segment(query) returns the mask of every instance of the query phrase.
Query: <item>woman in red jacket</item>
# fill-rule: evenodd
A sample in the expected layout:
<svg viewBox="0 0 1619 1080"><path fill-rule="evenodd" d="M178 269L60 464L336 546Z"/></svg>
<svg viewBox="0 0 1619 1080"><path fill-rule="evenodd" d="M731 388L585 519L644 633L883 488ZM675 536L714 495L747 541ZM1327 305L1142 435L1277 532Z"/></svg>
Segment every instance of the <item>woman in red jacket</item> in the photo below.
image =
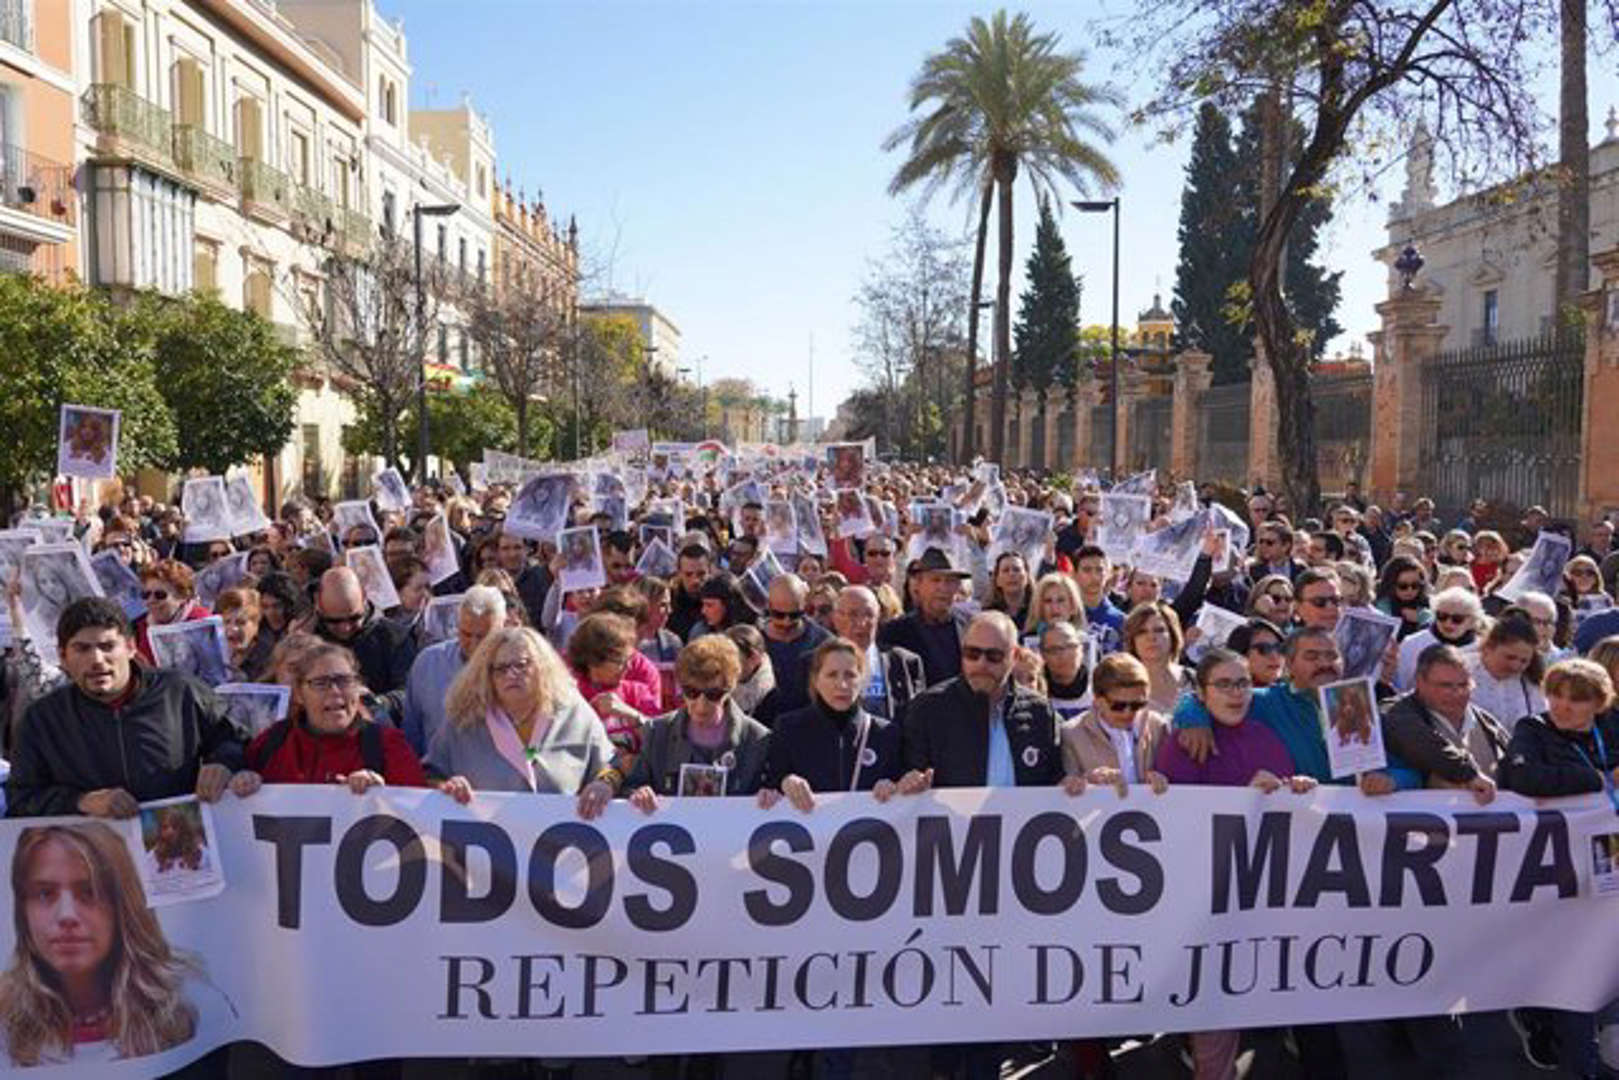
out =
<svg viewBox="0 0 1619 1080"><path fill-rule="evenodd" d="M384 784L421 787L429 786L420 761L400 730L368 720L360 703L364 689L353 654L343 646L321 642L298 658L289 717L269 727L250 743L245 756L246 768L232 777L231 788L240 798L257 790L262 783L316 784L341 783L357 794Z"/></svg>

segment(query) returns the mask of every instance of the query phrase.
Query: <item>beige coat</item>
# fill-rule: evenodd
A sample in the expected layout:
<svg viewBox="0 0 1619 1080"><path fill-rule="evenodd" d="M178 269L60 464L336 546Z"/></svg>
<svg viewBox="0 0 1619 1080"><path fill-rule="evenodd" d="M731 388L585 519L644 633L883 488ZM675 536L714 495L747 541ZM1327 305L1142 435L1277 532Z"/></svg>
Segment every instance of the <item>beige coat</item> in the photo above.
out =
<svg viewBox="0 0 1619 1080"><path fill-rule="evenodd" d="M1093 709L1088 709L1076 717L1064 723L1060 731L1065 774L1084 775L1096 768L1120 768L1119 756L1106 725ZM1136 722L1135 757L1138 782L1145 782L1146 773L1153 768L1159 745L1169 732L1169 724L1163 715L1148 708L1139 715Z"/></svg>

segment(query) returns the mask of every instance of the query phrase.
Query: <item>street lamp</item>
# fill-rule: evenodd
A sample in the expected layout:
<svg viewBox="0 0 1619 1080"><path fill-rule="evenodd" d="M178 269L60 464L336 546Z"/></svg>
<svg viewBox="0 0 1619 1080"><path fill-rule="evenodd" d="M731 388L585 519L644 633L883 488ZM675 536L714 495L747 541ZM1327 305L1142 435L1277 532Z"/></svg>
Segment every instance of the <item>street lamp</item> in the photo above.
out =
<svg viewBox="0 0 1619 1080"><path fill-rule="evenodd" d="M427 461L430 445L427 403L425 301L422 264L422 216L444 217L456 214L461 208L459 204L421 205L412 206L414 254L416 318L418 337L418 384L417 388L418 430L417 478L425 483L427 472Z"/></svg>
<svg viewBox="0 0 1619 1080"><path fill-rule="evenodd" d="M1118 436L1119 384L1119 303L1120 291L1119 268L1120 242L1120 200L1116 195L1112 200L1094 201L1073 201L1073 206L1085 213L1104 213L1111 211L1114 217L1113 250L1111 349L1109 445L1110 449L1110 479L1116 483L1118 478Z"/></svg>

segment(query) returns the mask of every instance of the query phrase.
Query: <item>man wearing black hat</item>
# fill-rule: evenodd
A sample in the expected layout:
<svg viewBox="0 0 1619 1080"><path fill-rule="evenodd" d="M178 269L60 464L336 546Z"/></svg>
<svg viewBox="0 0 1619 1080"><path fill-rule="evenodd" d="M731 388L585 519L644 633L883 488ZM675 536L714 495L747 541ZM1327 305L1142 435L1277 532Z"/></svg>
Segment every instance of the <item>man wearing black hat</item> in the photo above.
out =
<svg viewBox="0 0 1619 1080"><path fill-rule="evenodd" d="M928 547L911 571L918 579L919 605L917 609L884 625L877 636L880 647L901 646L922 657L927 685L934 686L961 673L961 629L952 609L962 579L970 577L970 572L956 569L942 550L936 547Z"/></svg>

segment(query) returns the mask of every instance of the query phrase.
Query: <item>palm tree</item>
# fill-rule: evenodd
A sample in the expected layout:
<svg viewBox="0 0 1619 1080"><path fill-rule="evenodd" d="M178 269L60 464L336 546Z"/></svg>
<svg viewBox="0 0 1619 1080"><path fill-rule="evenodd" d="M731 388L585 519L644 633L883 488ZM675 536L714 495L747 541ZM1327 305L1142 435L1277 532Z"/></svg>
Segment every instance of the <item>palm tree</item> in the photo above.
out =
<svg viewBox="0 0 1619 1080"><path fill-rule="evenodd" d="M1083 54L1062 52L1056 33L1036 33L1029 16L1021 13L1009 19L1003 8L988 20L974 16L964 36L951 39L942 51L928 56L910 86L909 107L913 117L883 140L885 151L908 146L908 155L888 186L894 195L923 182L925 198L943 184L952 183L957 197L971 190L980 200L968 332L962 460L972 457L978 314L991 198L998 197L998 277L995 309L994 378L989 456L1003 459L1010 331L1010 283L1013 261L1013 185L1020 170L1027 174L1037 197L1055 194L1057 179L1065 180L1080 193L1116 187L1119 177L1113 162L1081 136L1087 132L1111 143L1115 132L1092 111L1099 104L1122 108L1123 98L1114 88L1082 82Z"/></svg>

